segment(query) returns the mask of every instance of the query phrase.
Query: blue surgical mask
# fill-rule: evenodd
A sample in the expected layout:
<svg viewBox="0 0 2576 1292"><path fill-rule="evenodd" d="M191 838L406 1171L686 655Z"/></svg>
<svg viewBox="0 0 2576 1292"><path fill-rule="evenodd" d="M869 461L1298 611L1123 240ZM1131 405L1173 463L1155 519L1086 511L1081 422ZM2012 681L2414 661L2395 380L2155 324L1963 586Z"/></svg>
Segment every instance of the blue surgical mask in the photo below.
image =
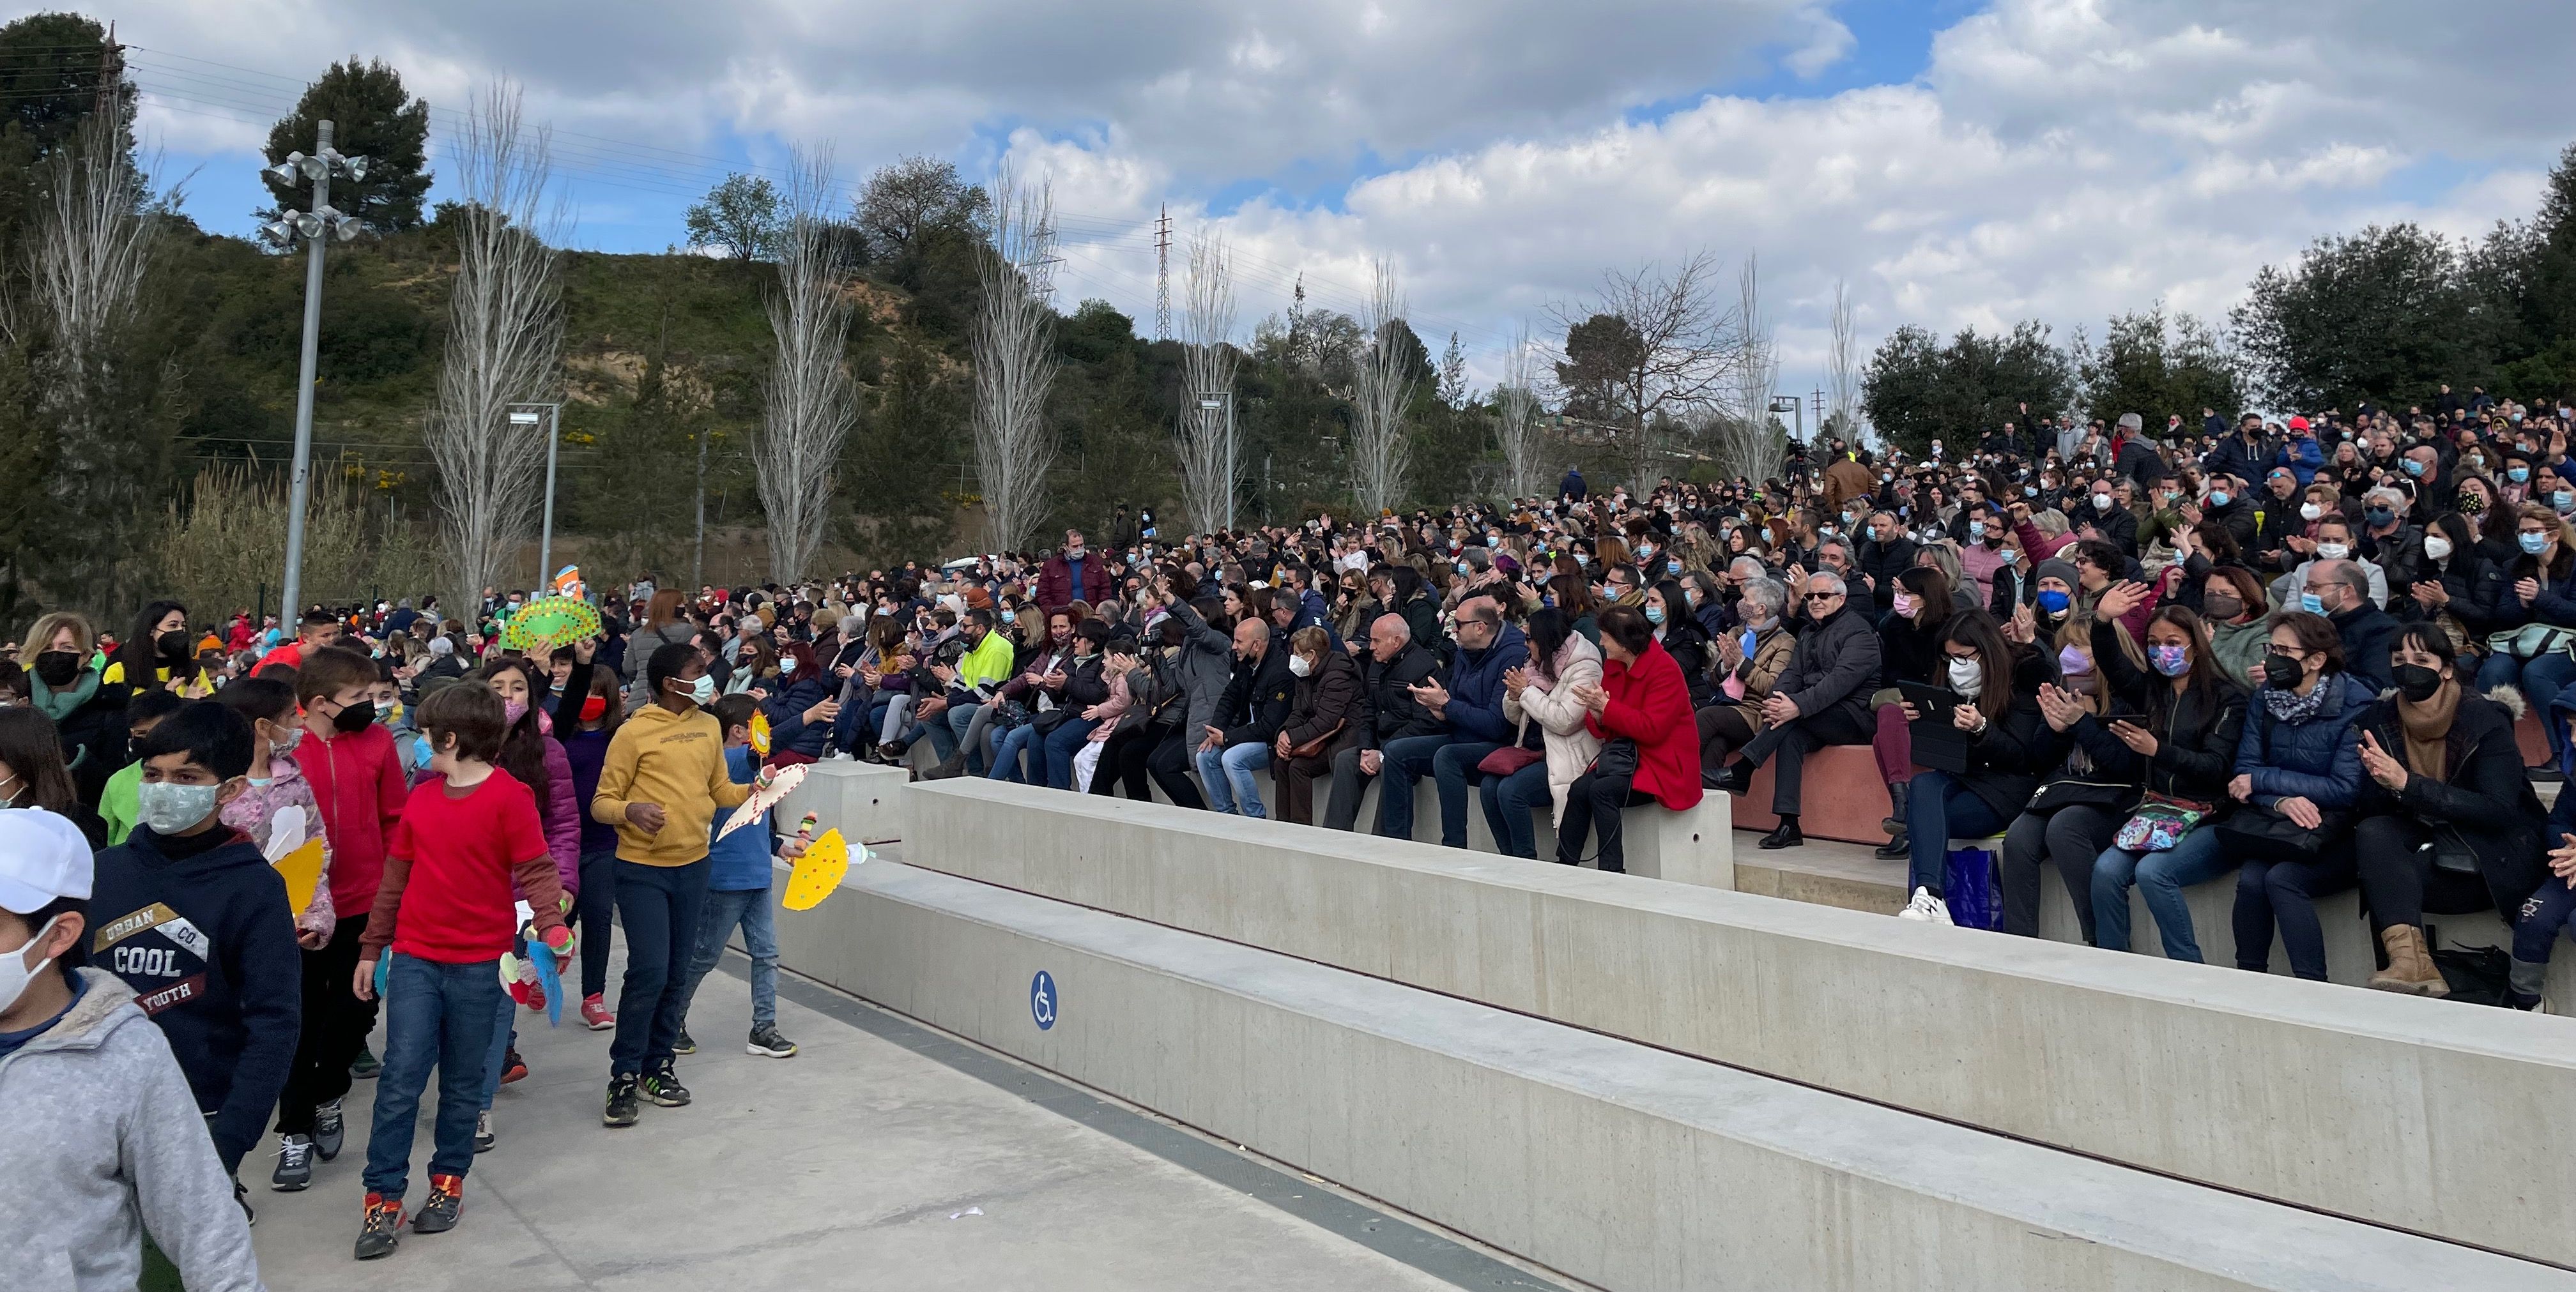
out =
<svg viewBox="0 0 2576 1292"><path fill-rule="evenodd" d="M195 827L215 811L220 786L144 782L137 785L137 821L161 835L176 834Z"/></svg>
<svg viewBox="0 0 2576 1292"><path fill-rule="evenodd" d="M2514 483L2524 483L2528 481L2530 473L2528 467L2515 467L2507 469L2508 480Z"/></svg>
<svg viewBox="0 0 2576 1292"><path fill-rule="evenodd" d="M1659 625L1665 622L1666 614L1662 607L1650 605L1644 608L1644 616L1648 622Z"/></svg>
<svg viewBox="0 0 2576 1292"><path fill-rule="evenodd" d="M2316 593L2302 592L2300 599L2301 609L2308 613L2322 615L2326 613L2321 599Z"/></svg>
<svg viewBox="0 0 2576 1292"><path fill-rule="evenodd" d="M2160 674L2167 677L2180 677L2189 671L2190 663L2186 647L2179 645L2150 645L2147 652L2151 663Z"/></svg>
<svg viewBox="0 0 2576 1292"><path fill-rule="evenodd" d="M2055 589L2042 589L2036 593L2036 601L2041 610L2050 615L2056 615L2064 613L2071 603L2071 595L2067 592Z"/></svg>
<svg viewBox="0 0 2576 1292"><path fill-rule="evenodd" d="M1683 568L1681 560L1673 559L1667 562L1667 572L1677 575L1681 573Z"/></svg>
<svg viewBox="0 0 2576 1292"><path fill-rule="evenodd" d="M2224 490L2213 490L2209 495L2209 501L2212 506L2219 507L2228 506L2232 500L2231 494Z"/></svg>
<svg viewBox="0 0 2576 1292"><path fill-rule="evenodd" d="M2552 506L2562 512L2568 511L2571 507L2576 507L2576 492L2565 489L2554 490L2551 496Z"/></svg>
<svg viewBox="0 0 2576 1292"><path fill-rule="evenodd" d="M2528 554L2537 555L2543 552L2547 546L2548 535L2540 533L2519 533L2516 539L2522 551Z"/></svg>
<svg viewBox="0 0 2576 1292"><path fill-rule="evenodd" d="M692 699L696 704L705 705L713 703L717 697L718 692L716 682L712 675L702 674L692 684Z"/></svg>
<svg viewBox="0 0 2576 1292"><path fill-rule="evenodd" d="M1016 611L1009 609L1004 609L1000 614L1000 621L1005 624L1011 624L1016 622Z"/></svg>
<svg viewBox="0 0 2576 1292"><path fill-rule="evenodd" d="M2408 458L2401 461L2401 469L2410 476L2420 477L2424 472L2425 468L2423 463L2419 460Z"/></svg>

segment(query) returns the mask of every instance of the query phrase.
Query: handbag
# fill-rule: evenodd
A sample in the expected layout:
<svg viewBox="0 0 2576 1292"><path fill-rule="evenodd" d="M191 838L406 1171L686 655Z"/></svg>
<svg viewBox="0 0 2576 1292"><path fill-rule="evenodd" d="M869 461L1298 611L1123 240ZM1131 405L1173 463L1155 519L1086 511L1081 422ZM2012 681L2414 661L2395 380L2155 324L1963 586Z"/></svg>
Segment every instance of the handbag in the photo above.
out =
<svg viewBox="0 0 2576 1292"><path fill-rule="evenodd" d="M2566 650L2571 641L2576 641L2576 630L2544 624L2534 623L2519 628L2494 632L2487 638L2491 650L2509 655L2515 659L2528 661L2550 653Z"/></svg>
<svg viewBox="0 0 2576 1292"><path fill-rule="evenodd" d="M2026 807L2028 811L2046 816L2066 807L2085 806L2115 809L2127 808L2136 801L2139 791L2138 786L2117 782L2094 782L2068 778L2059 778L2042 785Z"/></svg>
<svg viewBox="0 0 2576 1292"><path fill-rule="evenodd" d="M2446 824L2439 824L2432 827L2432 839L2420 848L2429 855L2430 865L2434 870L2473 875L2481 874L2475 851L2456 827Z"/></svg>
<svg viewBox="0 0 2576 1292"><path fill-rule="evenodd" d="M1477 765L1478 772L1487 775L1505 777L1544 759L1544 752L1516 745L1497 748L1486 755Z"/></svg>
<svg viewBox="0 0 2576 1292"><path fill-rule="evenodd" d="M1638 750L1633 738L1614 738L1605 743L1597 755L1591 770L1596 776L1611 777L1633 781L1638 769Z"/></svg>
<svg viewBox="0 0 2576 1292"><path fill-rule="evenodd" d="M2114 846L2124 851L2153 852L2170 850L2213 810L2213 804L2149 793L2114 835Z"/></svg>
<svg viewBox="0 0 2576 1292"><path fill-rule="evenodd" d="M2326 841L2341 832L2345 822L2344 813L2320 810L2321 824L2313 829L2298 826L2276 808L2251 804L2232 813L2215 828L2226 854L2236 859L2299 862L2313 859Z"/></svg>
<svg viewBox="0 0 2576 1292"><path fill-rule="evenodd" d="M1331 728L1310 740L1292 745L1287 749L1287 757L1294 759L1307 759L1320 757L1328 746L1347 726L1347 718L1336 722Z"/></svg>

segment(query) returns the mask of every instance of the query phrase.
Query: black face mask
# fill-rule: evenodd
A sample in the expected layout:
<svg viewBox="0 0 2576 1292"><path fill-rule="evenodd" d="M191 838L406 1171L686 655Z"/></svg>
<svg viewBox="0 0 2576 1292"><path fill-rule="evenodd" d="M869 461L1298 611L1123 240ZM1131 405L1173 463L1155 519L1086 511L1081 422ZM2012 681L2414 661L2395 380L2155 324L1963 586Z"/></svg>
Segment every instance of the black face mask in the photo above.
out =
<svg viewBox="0 0 2576 1292"><path fill-rule="evenodd" d="M364 730L374 722L375 714L372 702L361 702L344 708L332 718L334 730L342 734L352 734Z"/></svg>
<svg viewBox="0 0 2576 1292"><path fill-rule="evenodd" d="M2420 703L2429 699L2440 689L2443 680L2436 670L2416 665L2402 664L2393 667L2391 675L2403 699Z"/></svg>
<svg viewBox="0 0 2576 1292"><path fill-rule="evenodd" d="M2304 677L2304 670L2301 662L2289 656L2275 652L2267 654L2263 662L2265 681L2277 690L2287 690L2295 688Z"/></svg>
<svg viewBox="0 0 2576 1292"><path fill-rule="evenodd" d="M74 683L81 671L81 655L75 652L48 650L37 655L33 672L50 688L60 688Z"/></svg>
<svg viewBox="0 0 2576 1292"><path fill-rule="evenodd" d="M191 658L190 639L183 629L160 634L156 642L158 654L163 660L173 663L185 663Z"/></svg>

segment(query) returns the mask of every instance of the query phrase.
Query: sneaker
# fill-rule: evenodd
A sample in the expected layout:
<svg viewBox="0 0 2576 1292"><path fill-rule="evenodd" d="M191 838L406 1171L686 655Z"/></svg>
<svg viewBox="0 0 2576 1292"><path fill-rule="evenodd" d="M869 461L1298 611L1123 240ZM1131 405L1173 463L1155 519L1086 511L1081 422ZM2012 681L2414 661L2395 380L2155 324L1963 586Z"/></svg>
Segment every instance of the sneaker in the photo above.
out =
<svg viewBox="0 0 2576 1292"><path fill-rule="evenodd" d="M381 1061L369 1049L362 1045L361 1053L350 1064L350 1072L353 1078L361 1080L374 1079L380 1074L382 1067Z"/></svg>
<svg viewBox="0 0 2576 1292"><path fill-rule="evenodd" d="M433 1174L430 1178L430 1194L413 1220L414 1233L424 1234L445 1232L454 1228L458 1222L461 1211L462 1178L454 1175Z"/></svg>
<svg viewBox="0 0 2576 1292"><path fill-rule="evenodd" d="M299 1134L285 1134L280 1136L277 1165L272 1175L271 1188L276 1191L301 1191L311 1184L313 1176L313 1141L311 1137Z"/></svg>
<svg viewBox="0 0 2576 1292"><path fill-rule="evenodd" d="M656 1104L665 1107L679 1107L688 1105L692 1098L691 1093L678 1081L671 1067L665 1066L645 1075L642 1082L642 1092Z"/></svg>
<svg viewBox="0 0 2576 1292"><path fill-rule="evenodd" d="M235 1193L236 1201L244 1214L246 1226L256 1226L256 1213L247 1201L248 1189L236 1177L235 1181Z"/></svg>
<svg viewBox="0 0 2576 1292"><path fill-rule="evenodd" d="M582 998L578 1012L580 1020L587 1029L594 1031L611 1030L615 1025L615 1015L605 1007L602 994L595 993Z"/></svg>
<svg viewBox="0 0 2576 1292"><path fill-rule="evenodd" d="M694 1055L697 1051L697 1044L684 1027L679 1033L674 1043L673 1049L674 1055Z"/></svg>
<svg viewBox="0 0 2576 1292"><path fill-rule="evenodd" d="M1917 887L1908 905L1897 913L1897 918L1914 921L1949 925L1953 923L1943 899L1931 895L1927 888Z"/></svg>
<svg viewBox="0 0 2576 1292"><path fill-rule="evenodd" d="M345 1130L342 1100L335 1099L317 1107L312 1141L316 1153L321 1161L328 1162L337 1158L344 1144Z"/></svg>
<svg viewBox="0 0 2576 1292"><path fill-rule="evenodd" d="M379 1194L371 1192L366 1195L362 1228L355 1245L355 1258L361 1260L376 1259L392 1253L398 1245L403 1218L402 1204L399 1199L385 1199Z"/></svg>
<svg viewBox="0 0 2576 1292"><path fill-rule="evenodd" d="M474 1135L474 1151L478 1154L490 1151L497 1144L496 1136L492 1128L491 1113L488 1108L479 1112Z"/></svg>
<svg viewBox="0 0 2576 1292"><path fill-rule="evenodd" d="M612 1077L608 1087L603 1118L604 1125L611 1127L631 1126L637 1121L639 1113L638 1078L632 1075L617 1075Z"/></svg>
<svg viewBox="0 0 2576 1292"><path fill-rule="evenodd" d="M505 1049L505 1058L500 1080L500 1084L509 1084L524 1079L528 1074L527 1065L513 1046Z"/></svg>
<svg viewBox="0 0 2576 1292"><path fill-rule="evenodd" d="M773 1025L764 1024L753 1028L749 1034L747 1052L756 1056L783 1058L790 1057L797 1053L797 1045L779 1034Z"/></svg>

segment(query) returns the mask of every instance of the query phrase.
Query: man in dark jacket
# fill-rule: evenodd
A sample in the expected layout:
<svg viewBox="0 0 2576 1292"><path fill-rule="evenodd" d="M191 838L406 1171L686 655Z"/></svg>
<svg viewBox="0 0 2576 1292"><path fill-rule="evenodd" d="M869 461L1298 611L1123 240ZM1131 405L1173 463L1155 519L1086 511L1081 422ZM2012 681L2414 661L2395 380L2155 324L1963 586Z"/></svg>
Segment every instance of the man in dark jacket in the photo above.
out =
<svg viewBox="0 0 2576 1292"><path fill-rule="evenodd" d="M1419 692L1446 722L1453 740L1436 751L1430 762L1440 804L1442 846L1465 849L1469 787L1479 781L1478 765L1490 754L1513 741L1515 726L1504 717L1505 673L1529 663L1528 643L1520 629L1505 623L1494 599L1477 595L1458 606L1456 631L1459 647L1447 687ZM1400 781L1409 801L1411 777L1400 771L1390 773L1383 792L1395 793ZM1409 802L1403 837L1410 837Z"/></svg>
<svg viewBox="0 0 2576 1292"><path fill-rule="evenodd" d="M1077 599L1095 607L1110 598L1112 582L1107 561L1087 551L1083 534L1077 530L1068 530L1062 551L1045 562L1038 583L1036 601L1042 610L1049 613L1067 606Z"/></svg>
<svg viewBox="0 0 2576 1292"><path fill-rule="evenodd" d="M1749 792L1754 771L1776 752L1783 754L1776 771L1773 807L1780 825L1759 843L1770 850L1803 844L1799 826L1803 762L1809 751L1828 745L1869 743L1875 731L1867 700L1879 677L1881 641L1868 616L1851 605L1842 579L1829 573L1816 573L1806 579L1805 598L1815 625L1799 638L1788 664L1763 706L1764 728L1742 750L1743 757L1716 774L1713 784L1739 796Z"/></svg>
<svg viewBox="0 0 2576 1292"><path fill-rule="evenodd" d="M285 883L254 843L220 822L220 804L238 795L253 758L254 737L246 719L213 701L199 701L168 717L140 742L139 822L122 845L98 853L90 908L98 930L89 942L92 963L122 978L167 1037L228 1172L258 1143L287 1080L300 1037L303 966Z"/></svg>
<svg viewBox="0 0 2576 1292"><path fill-rule="evenodd" d="M1217 708L1217 723L1203 726L1195 758L1210 810L1258 819L1266 817L1256 773L1270 765L1271 745L1289 711L1294 687L1284 643L1274 642L1270 624L1253 616L1238 624L1234 633L1235 664L1233 674Z"/></svg>
<svg viewBox="0 0 2576 1292"><path fill-rule="evenodd" d="M1586 484L1578 468L1570 466L1560 483L1560 498L1576 502L1586 501L1588 494Z"/></svg>
<svg viewBox="0 0 2576 1292"><path fill-rule="evenodd" d="M2345 672L2377 693L2393 685L2390 658L2399 622L2371 601L2367 573L2357 564L2348 560L2318 560L2309 566L2303 593L2313 597L2336 630L2343 649Z"/></svg>
<svg viewBox="0 0 2576 1292"><path fill-rule="evenodd" d="M2132 479L2143 495L2157 481L2170 475L2170 471L2154 444L2144 435L2142 417L2134 412L2122 414L2118 421L2119 435L2113 466L2114 473Z"/></svg>
<svg viewBox="0 0 2576 1292"><path fill-rule="evenodd" d="M2203 470L2210 475L2227 474L2250 482L2261 480L2278 447L2264 434L2262 418L2257 414L2247 414L2240 422L2235 434L2224 436L2215 448L2202 458Z"/></svg>
<svg viewBox="0 0 2576 1292"><path fill-rule="evenodd" d="M1897 576L1914 564L1918 545L1905 534L1901 519L1892 511L1874 512L1866 522L1868 537L1861 545L1856 561L1858 575L1862 578L1869 602L1881 617L1891 608Z"/></svg>
<svg viewBox="0 0 2576 1292"><path fill-rule="evenodd" d="M1367 656L1362 661L1364 692L1368 699L1370 721L1364 727L1360 743L1341 751L1334 759L1333 784L1326 815L1327 828L1353 831L1367 781L1382 772L1386 746L1420 736L1446 736L1446 723L1423 707L1414 687L1435 677L1439 667L1438 658L1414 639L1403 615L1383 614L1371 626Z"/></svg>

